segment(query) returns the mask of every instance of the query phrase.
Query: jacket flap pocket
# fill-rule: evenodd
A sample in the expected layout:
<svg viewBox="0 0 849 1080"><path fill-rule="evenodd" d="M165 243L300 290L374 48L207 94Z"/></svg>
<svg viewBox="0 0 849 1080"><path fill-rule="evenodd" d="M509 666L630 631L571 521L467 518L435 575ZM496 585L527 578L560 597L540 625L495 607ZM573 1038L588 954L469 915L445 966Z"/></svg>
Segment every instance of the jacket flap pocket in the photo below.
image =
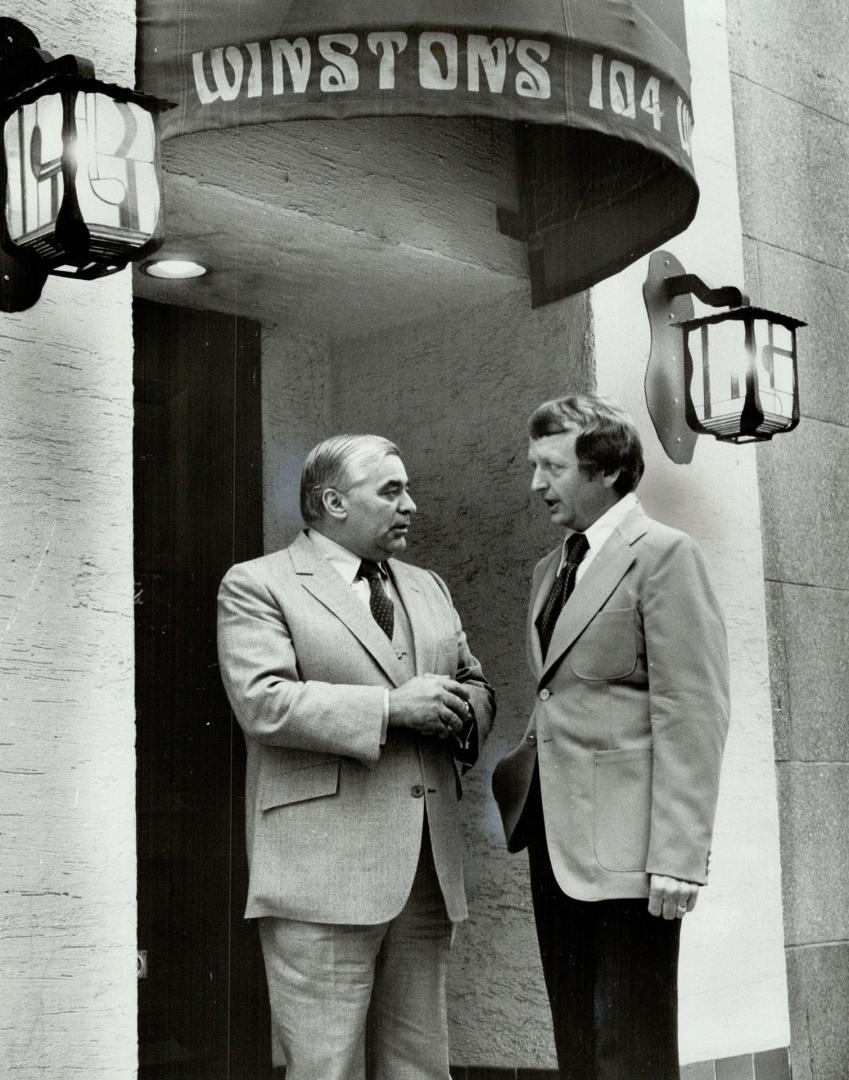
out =
<svg viewBox="0 0 849 1080"><path fill-rule="evenodd" d="M259 808L264 811L277 807L334 794L338 789L340 764L337 757L320 764L276 774L263 785L259 797Z"/></svg>
<svg viewBox="0 0 849 1080"><path fill-rule="evenodd" d="M569 655L570 663L575 675L585 680L613 680L627 677L634 671L637 661L637 640L636 613L633 608L599 612L575 643Z"/></svg>
<svg viewBox="0 0 849 1080"><path fill-rule="evenodd" d="M595 752L594 757L594 779L593 824L595 853L599 863L608 871L645 871L649 840L652 774L652 753L650 749L620 749Z"/></svg>

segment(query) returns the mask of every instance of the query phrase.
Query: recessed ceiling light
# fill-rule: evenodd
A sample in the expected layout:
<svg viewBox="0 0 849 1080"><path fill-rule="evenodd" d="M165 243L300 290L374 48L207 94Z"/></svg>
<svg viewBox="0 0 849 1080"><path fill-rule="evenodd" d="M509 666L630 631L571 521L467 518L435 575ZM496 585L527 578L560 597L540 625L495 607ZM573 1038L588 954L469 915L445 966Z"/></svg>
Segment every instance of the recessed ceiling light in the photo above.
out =
<svg viewBox="0 0 849 1080"><path fill-rule="evenodd" d="M144 266L145 273L154 277L166 279L186 279L204 276L208 271L207 267L192 260L171 259L155 260Z"/></svg>

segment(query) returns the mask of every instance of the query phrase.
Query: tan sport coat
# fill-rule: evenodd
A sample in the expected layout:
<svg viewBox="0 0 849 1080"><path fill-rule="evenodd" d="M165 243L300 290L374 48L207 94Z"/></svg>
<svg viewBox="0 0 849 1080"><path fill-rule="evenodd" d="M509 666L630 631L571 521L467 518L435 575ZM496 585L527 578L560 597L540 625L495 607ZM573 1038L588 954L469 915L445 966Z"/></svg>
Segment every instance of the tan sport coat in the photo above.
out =
<svg viewBox="0 0 849 1080"><path fill-rule="evenodd" d="M551 552L535 568L527 626L528 659L537 683L535 706L522 741L496 768L492 783L511 850L520 850L527 841L517 827L538 758L544 820L552 866L561 889L576 899L590 900L647 895L650 872L705 883L729 705L727 648L723 621L701 554L689 536L651 520L638 505L599 550L562 611L543 663L535 621L555 578L562 549Z"/></svg>
<svg viewBox="0 0 849 1080"><path fill-rule="evenodd" d="M380 744L385 689L399 686L407 677L390 643L367 609L304 533L282 551L233 567L224 577L219 594L219 658L224 685L247 742L246 817L250 877L246 917L274 916L326 923L375 924L397 916L409 894L419 854L425 806L436 868L451 920L466 918L458 811L459 786L450 741L421 736L405 729L389 729L385 745ZM448 674L469 686L482 742L493 720L492 693L471 653L446 587L434 573L391 560L392 582L411 622L416 673Z"/></svg>

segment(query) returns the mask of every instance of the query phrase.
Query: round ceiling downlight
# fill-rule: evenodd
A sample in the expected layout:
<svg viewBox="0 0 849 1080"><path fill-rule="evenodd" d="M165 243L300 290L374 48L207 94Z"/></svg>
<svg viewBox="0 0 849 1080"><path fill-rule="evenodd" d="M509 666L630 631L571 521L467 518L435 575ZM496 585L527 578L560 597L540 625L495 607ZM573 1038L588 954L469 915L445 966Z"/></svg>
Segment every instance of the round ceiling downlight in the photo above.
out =
<svg viewBox="0 0 849 1080"><path fill-rule="evenodd" d="M207 267L193 260L171 259L155 260L144 267L145 273L156 278L175 280L196 278L205 275L208 271Z"/></svg>

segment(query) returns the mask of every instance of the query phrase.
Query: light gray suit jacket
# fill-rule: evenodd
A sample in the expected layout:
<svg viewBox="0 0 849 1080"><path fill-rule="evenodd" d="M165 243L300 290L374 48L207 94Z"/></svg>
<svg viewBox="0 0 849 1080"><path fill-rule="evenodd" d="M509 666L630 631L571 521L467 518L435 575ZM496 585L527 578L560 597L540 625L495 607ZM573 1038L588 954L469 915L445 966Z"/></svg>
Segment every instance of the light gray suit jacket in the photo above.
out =
<svg viewBox="0 0 849 1080"><path fill-rule="evenodd" d="M525 846L526 839L517 828L538 759L544 818L552 866L561 889L574 898L588 900L646 896L650 872L705 883L729 706L727 645L722 616L699 549L687 535L651 520L638 505L604 544L587 569L564 608L543 661L535 622L556 575L561 551L559 547L536 565L527 624L528 659L537 684L535 706L523 740L497 767L492 781L511 851Z"/></svg>
<svg viewBox="0 0 849 1080"><path fill-rule="evenodd" d="M385 689L399 686L407 677L390 643L369 612L304 532L286 549L230 568L219 591L219 658L224 685L247 742L246 817L250 878L246 917L274 916L328 923L375 924L397 916L409 894L419 854L425 807L436 868L451 920L466 918L458 811L458 782L450 741L417 735L406 729L389 728L385 745L380 744ZM468 645L445 584L433 573L392 560L389 572L411 623L416 673L446 674L468 685L478 721L480 741L487 735L494 712L492 693Z"/></svg>

